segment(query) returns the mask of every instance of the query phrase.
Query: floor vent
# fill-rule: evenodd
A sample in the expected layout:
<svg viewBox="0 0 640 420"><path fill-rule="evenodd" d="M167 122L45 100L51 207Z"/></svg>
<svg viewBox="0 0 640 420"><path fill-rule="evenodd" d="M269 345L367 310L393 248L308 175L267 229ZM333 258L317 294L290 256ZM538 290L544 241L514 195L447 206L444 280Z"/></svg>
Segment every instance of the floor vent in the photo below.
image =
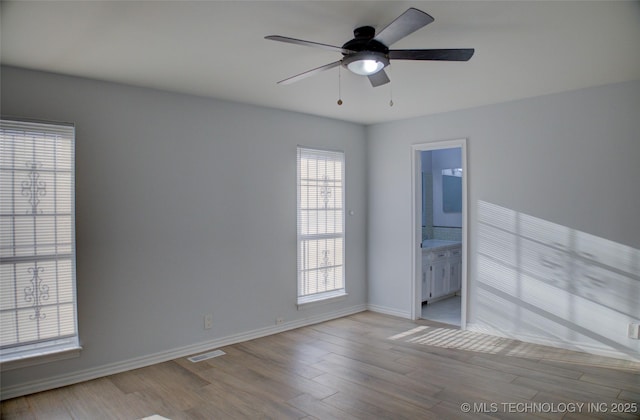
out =
<svg viewBox="0 0 640 420"><path fill-rule="evenodd" d="M227 354L224 351L220 350L215 350L210 352L209 352L190 357L189 356L188 360L194 363L209 359Z"/></svg>

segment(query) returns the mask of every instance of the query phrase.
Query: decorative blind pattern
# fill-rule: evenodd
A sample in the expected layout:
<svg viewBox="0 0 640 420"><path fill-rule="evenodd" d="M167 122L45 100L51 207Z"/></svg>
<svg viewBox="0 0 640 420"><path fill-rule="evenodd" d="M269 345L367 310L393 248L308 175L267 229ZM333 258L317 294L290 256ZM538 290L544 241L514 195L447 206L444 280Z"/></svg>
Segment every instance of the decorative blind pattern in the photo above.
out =
<svg viewBox="0 0 640 420"><path fill-rule="evenodd" d="M0 124L0 362L55 352L78 347L77 330L75 278L74 152L75 130L73 126L2 120Z"/></svg>
<svg viewBox="0 0 640 420"><path fill-rule="evenodd" d="M298 299L316 300L325 297L328 292L344 291L345 286L344 275L344 152L339 152L299 148L297 158L298 182L298 204L297 208L298 238Z"/></svg>

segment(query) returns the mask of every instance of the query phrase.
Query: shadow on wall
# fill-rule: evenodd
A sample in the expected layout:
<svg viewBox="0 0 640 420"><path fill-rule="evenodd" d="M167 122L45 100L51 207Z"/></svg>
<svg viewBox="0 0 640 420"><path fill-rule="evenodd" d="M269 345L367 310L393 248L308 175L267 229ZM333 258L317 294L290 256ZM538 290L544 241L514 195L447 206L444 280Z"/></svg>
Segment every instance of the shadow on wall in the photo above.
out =
<svg viewBox="0 0 640 420"><path fill-rule="evenodd" d="M628 323L640 321L640 250L633 248L483 201L478 202L478 284L476 321L479 327L487 327L507 336L580 350L640 360L640 341L628 338Z"/></svg>

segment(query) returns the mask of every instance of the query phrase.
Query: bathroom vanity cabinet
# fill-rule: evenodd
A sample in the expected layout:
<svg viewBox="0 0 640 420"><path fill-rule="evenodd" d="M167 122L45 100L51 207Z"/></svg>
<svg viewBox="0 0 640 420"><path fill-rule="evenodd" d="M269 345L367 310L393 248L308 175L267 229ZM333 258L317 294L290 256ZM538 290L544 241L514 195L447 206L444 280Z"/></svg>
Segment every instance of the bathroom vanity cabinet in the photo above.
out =
<svg viewBox="0 0 640 420"><path fill-rule="evenodd" d="M462 266L461 251L461 243L452 241L430 240L423 241L422 258L422 301L432 301L457 294L461 289L461 271Z"/></svg>

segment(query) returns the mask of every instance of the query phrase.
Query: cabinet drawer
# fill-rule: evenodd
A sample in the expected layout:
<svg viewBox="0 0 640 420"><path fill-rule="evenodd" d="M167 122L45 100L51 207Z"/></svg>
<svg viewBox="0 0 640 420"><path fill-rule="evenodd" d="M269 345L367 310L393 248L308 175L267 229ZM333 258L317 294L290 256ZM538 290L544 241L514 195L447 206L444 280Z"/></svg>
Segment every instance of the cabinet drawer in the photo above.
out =
<svg viewBox="0 0 640 420"><path fill-rule="evenodd" d="M456 257L461 256L461 248L454 248L456 249L451 249L449 252L451 257Z"/></svg>
<svg viewBox="0 0 640 420"><path fill-rule="evenodd" d="M434 251L430 252L428 257L429 261L436 261L440 260L445 259L448 257L449 253L447 250L442 250L440 251Z"/></svg>

